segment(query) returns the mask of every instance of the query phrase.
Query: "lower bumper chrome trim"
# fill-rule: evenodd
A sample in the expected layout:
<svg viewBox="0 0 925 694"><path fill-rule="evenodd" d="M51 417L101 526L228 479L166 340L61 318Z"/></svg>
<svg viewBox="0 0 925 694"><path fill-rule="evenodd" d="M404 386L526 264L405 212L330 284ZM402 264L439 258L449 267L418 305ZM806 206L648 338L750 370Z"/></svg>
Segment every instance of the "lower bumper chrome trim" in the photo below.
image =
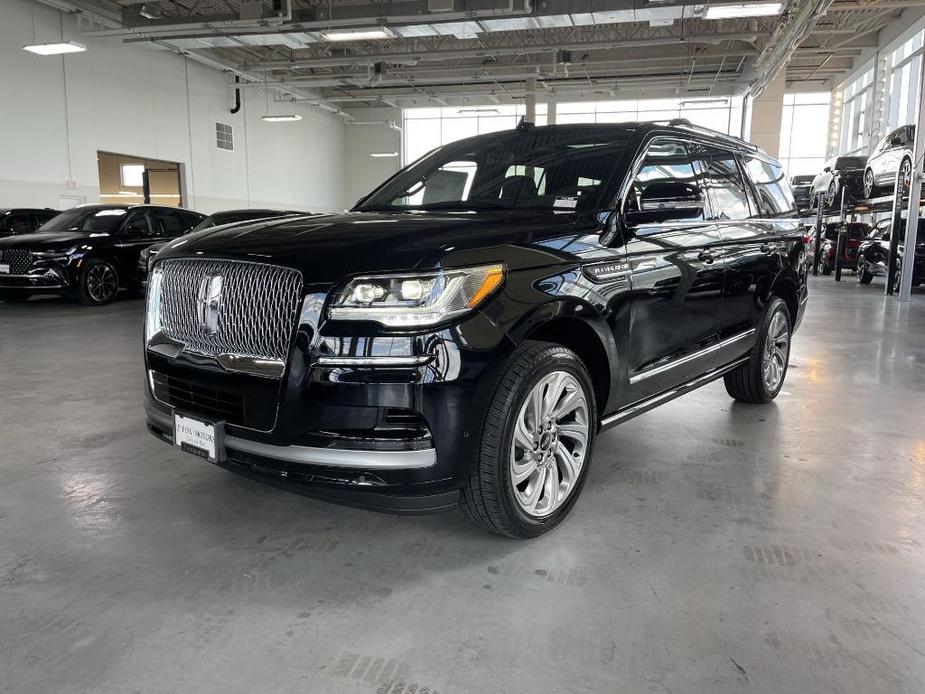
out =
<svg viewBox="0 0 925 694"><path fill-rule="evenodd" d="M276 446L228 436L224 441L227 449L288 462L333 467L379 470L419 469L433 466L437 460L434 448L405 451L350 450L299 446Z"/></svg>
<svg viewBox="0 0 925 694"><path fill-rule="evenodd" d="M388 470L419 469L431 467L436 463L436 453L434 448L402 451L384 451L364 449L338 449L302 446L280 446L258 442L233 436L224 436L225 449L293 463L364 470ZM166 431L173 431L173 417L147 404L146 411L147 418Z"/></svg>
<svg viewBox="0 0 925 694"><path fill-rule="evenodd" d="M435 358L431 355L422 355L424 356L374 357L340 356L323 356L316 359L315 364L319 366L336 367L378 367L382 368L413 367L425 365Z"/></svg>

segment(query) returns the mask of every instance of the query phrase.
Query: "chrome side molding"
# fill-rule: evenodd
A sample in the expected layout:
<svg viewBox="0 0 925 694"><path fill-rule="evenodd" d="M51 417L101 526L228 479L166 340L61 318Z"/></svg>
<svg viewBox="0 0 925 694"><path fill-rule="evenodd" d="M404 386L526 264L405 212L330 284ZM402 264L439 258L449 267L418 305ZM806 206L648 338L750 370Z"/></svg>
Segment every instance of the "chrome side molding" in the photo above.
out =
<svg viewBox="0 0 925 694"><path fill-rule="evenodd" d="M630 384L634 384L655 376L666 372L695 360L703 357L748 338L755 334L756 330L753 328L698 351L667 363L630 377L629 380Z"/></svg>

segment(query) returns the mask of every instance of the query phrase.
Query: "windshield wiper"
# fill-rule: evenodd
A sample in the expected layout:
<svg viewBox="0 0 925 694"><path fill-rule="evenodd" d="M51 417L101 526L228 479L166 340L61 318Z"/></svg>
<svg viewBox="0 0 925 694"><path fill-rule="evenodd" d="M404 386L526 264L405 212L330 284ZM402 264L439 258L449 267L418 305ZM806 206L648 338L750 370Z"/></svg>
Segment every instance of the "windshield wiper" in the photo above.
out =
<svg viewBox="0 0 925 694"><path fill-rule="evenodd" d="M409 208L405 206L400 206L383 203L373 204L361 206L357 211L364 212L391 212L408 211Z"/></svg>
<svg viewBox="0 0 925 694"><path fill-rule="evenodd" d="M499 209L506 210L515 209L514 206L497 201L473 200L460 200L456 201L442 201L419 205L415 209L428 210L456 210Z"/></svg>

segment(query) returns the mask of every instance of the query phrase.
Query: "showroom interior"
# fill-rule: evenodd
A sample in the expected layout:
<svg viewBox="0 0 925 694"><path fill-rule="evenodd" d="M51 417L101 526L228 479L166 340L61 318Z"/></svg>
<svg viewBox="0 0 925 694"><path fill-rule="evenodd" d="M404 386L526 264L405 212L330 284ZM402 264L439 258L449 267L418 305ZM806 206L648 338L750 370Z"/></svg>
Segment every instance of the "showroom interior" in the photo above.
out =
<svg viewBox="0 0 925 694"><path fill-rule="evenodd" d="M923 176L925 153L925 3L912 0L5 0L0 5L0 629L0 688L10 692L303 692L337 694L736 692L925 692L925 322ZM410 206L373 204L409 177L399 171L457 151L429 180L474 191L465 138L497 157L518 137L552 145L558 132L689 139L686 152L713 142L736 151L746 210L763 204L746 155L775 166L792 207L771 222L755 213L751 228L788 229L794 245L761 243L803 289L792 295L746 280L768 322L690 354L713 354L745 334L755 349L688 381L612 411L617 381L600 382L600 365L632 386L692 358L671 353L631 376L632 334L599 357L593 332L563 330L594 308L596 272L619 283L630 307L664 303L667 323L638 341L668 342L715 303L679 302L642 282L649 256L629 260L631 215L656 214L641 195L633 213L606 174L586 175L536 223L576 230L566 241L545 241L524 210L460 206L428 212L427 175L397 198ZM499 525L487 493L490 431L507 436L505 409L492 385L516 378L521 362L498 360L491 333L538 369L570 349L584 360L573 381L593 389L583 441L594 443L553 529L515 540L475 526ZM364 430L436 438L437 421L478 421L479 431L452 427L467 477L436 481L452 504L382 509L366 500L398 479L424 484L425 452L444 449L390 442L376 462L351 465L369 438L330 432L348 402L378 418ZM221 374L248 384L238 415L262 433L311 417L315 468L271 468L258 451L283 450L271 433L257 435L246 466L227 466L223 448L241 445L241 431L206 416L207 447L180 442L186 406L228 407ZM260 294L294 280L303 288L282 338L280 373L265 352L214 356L233 296L252 309L238 329L276 330ZM209 386L182 386L156 369L184 352L156 339L176 296L168 285L170 266L221 268L184 279L194 300L171 319L195 322L205 352L190 348L186 369L207 368ZM765 404L746 403L728 379L773 350L773 307L790 317L784 368ZM444 285L468 292L458 313L479 331L444 325L424 338L407 337L420 300ZM539 328L504 327L536 291L563 292L573 284L585 292L574 313ZM383 294L379 276L397 278L402 310L372 336L337 323L336 315L369 315ZM504 174L539 198L556 180L525 160ZM717 275L725 302L737 257L699 254L700 278ZM568 254L586 263L547 278L534 259ZM601 325L642 333L641 321L615 309ZM642 149L613 154L614 171L644 167ZM309 263L341 289L313 294ZM244 284L234 265L263 267L260 284ZM302 410L267 409L266 389ZM156 418L161 389L182 404ZM532 433L539 454L558 433L553 416L549 434ZM587 209L590 190L616 193ZM452 399L426 402L442 382ZM565 146L579 162L591 144ZM517 271L534 278L515 292ZM464 259L444 268L438 254Z"/></svg>

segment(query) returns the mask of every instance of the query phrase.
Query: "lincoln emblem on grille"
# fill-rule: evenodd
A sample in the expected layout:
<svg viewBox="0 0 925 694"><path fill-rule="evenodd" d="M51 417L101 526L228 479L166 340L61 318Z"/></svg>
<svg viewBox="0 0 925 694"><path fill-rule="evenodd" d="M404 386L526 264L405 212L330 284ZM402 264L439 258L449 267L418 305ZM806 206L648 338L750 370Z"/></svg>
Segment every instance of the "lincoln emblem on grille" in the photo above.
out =
<svg viewBox="0 0 925 694"><path fill-rule="evenodd" d="M200 283L197 299L197 313L200 324L207 334L212 335L217 333L219 325L219 316L222 304L223 276L219 274L210 274L203 277Z"/></svg>

